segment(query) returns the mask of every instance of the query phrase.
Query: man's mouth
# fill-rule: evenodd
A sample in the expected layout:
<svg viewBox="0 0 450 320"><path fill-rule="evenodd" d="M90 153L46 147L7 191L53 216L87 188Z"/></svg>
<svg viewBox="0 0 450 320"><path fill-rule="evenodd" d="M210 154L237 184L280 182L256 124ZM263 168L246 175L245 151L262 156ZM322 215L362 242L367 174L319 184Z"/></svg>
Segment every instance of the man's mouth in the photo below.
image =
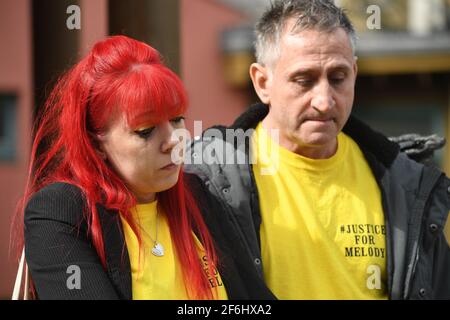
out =
<svg viewBox="0 0 450 320"><path fill-rule="evenodd" d="M326 122L333 121L333 122L335 121L334 118L327 117L329 118L309 118L305 120L307 121L322 122Z"/></svg>

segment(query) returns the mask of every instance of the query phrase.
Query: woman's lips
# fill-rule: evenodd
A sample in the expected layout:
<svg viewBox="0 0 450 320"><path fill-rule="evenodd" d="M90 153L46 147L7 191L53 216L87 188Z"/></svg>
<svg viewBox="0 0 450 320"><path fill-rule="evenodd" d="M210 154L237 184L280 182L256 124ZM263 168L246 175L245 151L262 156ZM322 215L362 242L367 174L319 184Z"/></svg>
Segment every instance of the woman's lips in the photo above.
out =
<svg viewBox="0 0 450 320"><path fill-rule="evenodd" d="M179 166L173 163L170 164L169 164L161 168L161 170L168 170L168 171L176 169Z"/></svg>

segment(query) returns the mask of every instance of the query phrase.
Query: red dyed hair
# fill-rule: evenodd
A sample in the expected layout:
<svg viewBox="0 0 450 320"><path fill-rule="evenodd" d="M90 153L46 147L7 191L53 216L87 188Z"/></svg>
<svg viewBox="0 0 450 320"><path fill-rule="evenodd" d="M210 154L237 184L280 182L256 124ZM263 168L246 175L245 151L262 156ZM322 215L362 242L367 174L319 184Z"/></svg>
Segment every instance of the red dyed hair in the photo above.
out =
<svg viewBox="0 0 450 320"><path fill-rule="evenodd" d="M184 113L187 107L186 93L181 81L176 75L161 63L159 53L149 45L124 36L113 36L97 43L89 54L59 79L44 106L36 126L27 183L24 196L19 204L13 229L18 238L15 243L20 252L24 244L24 209L31 196L40 189L54 182L66 182L78 186L84 194L88 209L84 212L92 242L106 270L106 260L102 232L98 214L95 204L100 203L108 208L118 210L132 227L141 243L138 230L129 213L129 209L136 205L136 199L118 175L104 161L97 151L95 135L103 131L112 117L123 114L131 127L150 121L154 124L166 120ZM187 292L191 298L213 298L209 284L199 258L192 230L196 230L200 240L212 265L217 265L217 259L211 238L197 205L185 183L182 170L177 183L171 189L158 193L159 205L167 216L171 234L182 269Z"/></svg>

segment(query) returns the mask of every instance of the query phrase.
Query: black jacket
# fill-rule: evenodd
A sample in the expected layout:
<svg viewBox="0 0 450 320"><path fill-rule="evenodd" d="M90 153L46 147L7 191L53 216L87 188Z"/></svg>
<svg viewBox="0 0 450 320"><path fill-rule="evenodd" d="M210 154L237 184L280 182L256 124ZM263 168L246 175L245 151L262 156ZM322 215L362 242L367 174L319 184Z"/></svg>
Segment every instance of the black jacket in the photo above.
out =
<svg viewBox="0 0 450 320"><path fill-rule="evenodd" d="M103 234L107 265L107 270L104 270L87 230L87 224L82 214L85 201L79 187L66 183L54 183L40 190L29 200L25 212L25 249L27 262L39 299L132 299L132 283L129 258L118 212L114 210L109 210L97 204ZM250 258L246 258L245 249L240 242L230 240L231 234L224 234L219 226L222 221L212 218L212 211L220 217L226 217L219 214L222 208L214 199L201 196L204 191L199 179L186 173L190 186L198 197L199 204L215 243L219 256L219 264L218 268L230 299L270 299L274 298L264 285L247 285L258 284L258 276L254 271ZM75 269L69 269L73 265L79 267L81 288L70 289Z"/></svg>
<svg viewBox="0 0 450 320"><path fill-rule="evenodd" d="M401 152L398 144L390 141L383 135L374 131L354 117L350 117L343 130L347 134L358 144L368 163L381 190L383 210L385 215L387 256L387 286L390 299L450 299L450 248L443 232L450 208L450 180L438 169L415 162ZM263 273L259 233L261 221L258 192L249 158L249 129L254 129L257 125L268 114L268 105L256 104L238 118L230 128L217 126L205 131L201 139L194 141L188 153L190 157L184 171L197 175L200 178L212 197L221 202L231 223L225 232L239 235L236 241L242 242L245 246L247 254L253 261L254 271L260 275L259 281L263 282ZM227 133L227 129L240 130L240 134ZM227 156L228 162L224 163L223 154ZM230 164L231 155L235 162ZM238 163L238 159L245 160Z"/></svg>

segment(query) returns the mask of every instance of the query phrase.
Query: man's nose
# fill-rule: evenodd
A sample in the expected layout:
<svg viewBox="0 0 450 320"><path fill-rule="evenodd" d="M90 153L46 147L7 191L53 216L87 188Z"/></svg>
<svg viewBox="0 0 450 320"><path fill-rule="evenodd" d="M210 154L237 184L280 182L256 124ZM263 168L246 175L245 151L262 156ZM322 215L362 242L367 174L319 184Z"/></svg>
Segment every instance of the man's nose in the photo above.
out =
<svg viewBox="0 0 450 320"><path fill-rule="evenodd" d="M311 102L311 106L315 109L321 113L326 113L330 111L335 105L335 101L333 95L332 89L330 85L327 80L318 82L313 92L313 97Z"/></svg>
<svg viewBox="0 0 450 320"><path fill-rule="evenodd" d="M161 152L163 153L167 153L171 152L174 147L179 143L179 139L177 137L174 133L174 129L170 121L167 121L161 124L161 131L163 135L163 138L161 144Z"/></svg>

